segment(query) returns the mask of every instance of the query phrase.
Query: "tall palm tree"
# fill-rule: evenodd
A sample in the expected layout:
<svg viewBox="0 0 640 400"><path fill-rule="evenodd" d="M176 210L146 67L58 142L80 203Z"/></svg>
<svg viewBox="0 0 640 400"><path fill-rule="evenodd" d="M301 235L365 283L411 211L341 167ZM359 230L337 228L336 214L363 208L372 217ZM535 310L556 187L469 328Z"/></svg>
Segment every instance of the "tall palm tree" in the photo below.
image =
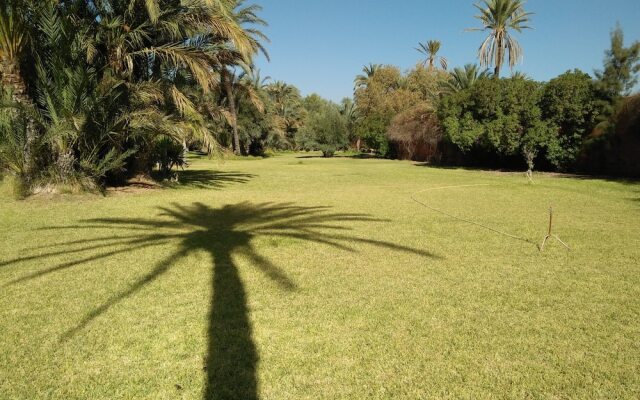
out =
<svg viewBox="0 0 640 400"><path fill-rule="evenodd" d="M269 61L269 55L261 41L268 42L268 37L255 26L268 26L267 22L257 15L262 9L259 5L253 4L248 6L244 6L244 0L231 0L232 7L231 16L238 26L243 29L247 45L244 49L232 45L227 53L221 69L221 83L227 100L233 137L233 148L234 154L239 155L241 151L240 141L237 122L237 106L233 88L234 88L234 82L237 78L234 71L230 67L240 65L246 72L250 73L253 57L258 53L262 53Z"/></svg>
<svg viewBox="0 0 640 400"><path fill-rule="evenodd" d="M281 81L277 81L270 84L266 87L266 91L273 109L271 125L272 125L271 140L273 142L288 147L296 131L301 127L304 116L304 111L301 102L301 97L299 91L296 87Z"/></svg>
<svg viewBox="0 0 640 400"><path fill-rule="evenodd" d="M476 64L467 64L462 68L456 67L450 74L450 78L445 85L445 89L449 92L456 92L467 89L474 85L478 80L483 79L491 75L487 70L480 70Z"/></svg>
<svg viewBox="0 0 640 400"><path fill-rule="evenodd" d="M415 49L422 54L426 56L426 59L420 64L427 67L427 64L430 69L434 69L437 61L439 60L441 68L444 70L447 70L448 62L446 58L441 56L437 56L437 54L440 50L441 46L441 42L437 40L430 40L426 43L418 43L419 47Z"/></svg>
<svg viewBox="0 0 640 400"><path fill-rule="evenodd" d="M354 86L355 90L367 87L369 83L372 78L382 66L381 64L374 64L370 63L368 66L364 66L362 70L363 74L357 76L354 81Z"/></svg>
<svg viewBox="0 0 640 400"><path fill-rule="evenodd" d="M522 32L523 29L532 29L528 24L533 13L524 11L525 0L484 0L480 4L473 4L481 13L475 16L484 25L480 28L472 28L471 31L489 31L488 35L479 48L478 55L482 67L494 66L494 78L499 78L506 53L508 53L508 63L511 68L517 64L522 58L523 52L518 42L513 36L511 31Z"/></svg>

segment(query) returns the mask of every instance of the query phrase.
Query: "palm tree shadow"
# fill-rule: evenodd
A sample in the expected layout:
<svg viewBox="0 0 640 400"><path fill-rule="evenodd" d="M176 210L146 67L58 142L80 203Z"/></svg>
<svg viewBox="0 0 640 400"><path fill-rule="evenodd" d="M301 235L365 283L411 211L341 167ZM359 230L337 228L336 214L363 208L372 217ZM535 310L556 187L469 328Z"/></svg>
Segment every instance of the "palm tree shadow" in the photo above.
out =
<svg viewBox="0 0 640 400"><path fill-rule="evenodd" d="M206 170L195 170L187 169L179 172L179 183L176 187L190 187L200 189L221 189L232 184L247 183L250 179L255 178L255 175L237 172L226 172Z"/></svg>
<svg viewBox="0 0 640 400"><path fill-rule="evenodd" d="M79 245L84 247L71 252L93 251L104 248L108 251L55 266L25 276L10 283L15 284L39 278L88 262L141 248L177 242L179 248L153 267L151 271L134 282L127 289L113 295L100 306L85 316L78 324L63 335L61 340L69 340L115 305L135 294L170 270L180 259L195 251L205 251L211 257L213 266L212 295L208 321L208 348L204 367L206 371L206 386L203 399L258 399L257 369L258 355L253 339L247 304L245 288L240 278L233 256L242 255L284 291L294 292L297 286L279 267L260 255L252 243L259 237L279 237L324 244L342 251L355 251L348 243L359 243L430 257L437 257L430 253L387 242L355 237L346 233L349 229L343 224L358 222L385 222L362 214L332 213L327 207L303 207L290 204L253 204L245 202L214 209L200 202L187 207L176 204L161 208L160 217L148 219L124 218L92 219L76 225L47 229L106 229L110 231L121 228L127 235L112 237L108 236L62 243L53 246ZM9 265L28 260L62 254L54 248L47 254L7 261L0 265ZM126 245L119 250L113 246Z"/></svg>

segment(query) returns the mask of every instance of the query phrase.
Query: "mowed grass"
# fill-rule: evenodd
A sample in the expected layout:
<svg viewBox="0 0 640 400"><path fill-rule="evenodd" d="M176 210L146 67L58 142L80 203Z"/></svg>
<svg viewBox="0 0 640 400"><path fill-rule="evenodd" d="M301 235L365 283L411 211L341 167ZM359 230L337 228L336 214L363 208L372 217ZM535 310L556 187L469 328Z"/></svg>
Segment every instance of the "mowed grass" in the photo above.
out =
<svg viewBox="0 0 640 400"><path fill-rule="evenodd" d="M198 158L176 188L95 195L35 198L18 203L4 196L0 205L0 398L5 399L227 399L296 399L537 398L640 398L640 184L540 175L529 185L523 175L427 167L401 161L306 158L292 154L264 159L217 161ZM426 209L410 198L414 197L438 209L538 243L545 236L550 204L556 213L554 231L572 247L570 252L553 240L541 254L533 243L504 236Z"/></svg>

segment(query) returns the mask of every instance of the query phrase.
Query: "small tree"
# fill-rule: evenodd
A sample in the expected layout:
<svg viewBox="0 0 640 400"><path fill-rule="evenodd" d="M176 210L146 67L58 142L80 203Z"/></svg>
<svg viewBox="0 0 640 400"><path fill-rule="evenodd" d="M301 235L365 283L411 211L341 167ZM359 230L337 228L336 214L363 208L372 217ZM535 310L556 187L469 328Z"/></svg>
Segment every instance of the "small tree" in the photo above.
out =
<svg viewBox="0 0 640 400"><path fill-rule="evenodd" d="M345 147L348 141L348 134L347 125L344 117L336 105L325 101L319 104L314 101L314 111L310 112L303 127L298 133L296 140L299 147L305 150L317 150L321 151L324 157L333 157L336 151Z"/></svg>

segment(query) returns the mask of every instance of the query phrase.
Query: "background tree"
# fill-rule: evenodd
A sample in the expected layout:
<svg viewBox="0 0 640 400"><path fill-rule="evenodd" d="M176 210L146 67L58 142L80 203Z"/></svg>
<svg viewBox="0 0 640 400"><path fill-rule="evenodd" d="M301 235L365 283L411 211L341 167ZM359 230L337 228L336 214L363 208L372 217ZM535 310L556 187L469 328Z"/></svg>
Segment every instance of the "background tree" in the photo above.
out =
<svg viewBox="0 0 640 400"><path fill-rule="evenodd" d="M362 88L366 88L370 81L379 69L381 69L383 66L379 64L370 64L363 67L362 74L355 77L354 84L355 91Z"/></svg>
<svg viewBox="0 0 640 400"><path fill-rule="evenodd" d="M233 9L231 16L238 26L248 28L243 30L245 34L245 41L248 46L244 48L233 46L233 42L226 44L231 44L223 59L226 61L221 70L221 84L225 94L230 116L229 120L231 124L233 139L233 150L236 155L241 155L241 146L237 121L238 115L237 102L235 98L234 87L234 83L236 80L236 75L235 71L229 69L229 65L239 65L244 68L245 73L250 73L253 56L260 51L269 61L269 56L261 41L269 41L265 34L258 29L257 26L268 26L267 22L256 14L261 11L261 7L255 4L245 6L243 0L233 0Z"/></svg>
<svg viewBox="0 0 640 400"><path fill-rule="evenodd" d="M440 50L441 46L441 42L437 40L430 40L425 43L419 43L416 49L418 52L426 56L426 59L421 62L421 66L427 66L431 69L435 68L435 63L439 60L441 68L447 71L448 63L447 58L436 55Z"/></svg>
<svg viewBox="0 0 640 400"><path fill-rule="evenodd" d="M355 93L355 101L361 115L361 119L356 130L357 134L365 143L369 149L372 149L385 156L389 150L389 145L386 132L392 118L399 112L408 108L418 100L419 95L410 91L406 87L402 89L402 74L398 67L388 66L378 67L375 73L369 79L367 85L359 88Z"/></svg>
<svg viewBox="0 0 640 400"><path fill-rule="evenodd" d="M596 125L600 111L597 94L596 86L591 76L577 69L573 71L568 71L547 83L544 87L540 103L543 118L558 127L558 141L553 146L549 146L548 157L554 166L562 170L568 170L572 169L585 139L593 130Z"/></svg>
<svg viewBox="0 0 640 400"><path fill-rule="evenodd" d="M473 151L476 155L475 161L499 167L520 166L525 161L530 165L540 152L553 144L556 139L556 128L550 123L542 119L542 113L538 104L542 94L541 85L535 82L519 79L486 79L479 81L469 89L463 90L444 98L439 111L443 126L445 139L451 142L462 152L469 155Z"/></svg>
<svg viewBox="0 0 640 400"><path fill-rule="evenodd" d="M269 137L269 141L273 148L279 149L292 148L295 136L298 130L302 126L305 115L305 111L301 104L302 98L298 89L294 86L281 81L277 81L268 85L266 89L269 99L269 114L271 117L271 124L272 128Z"/></svg>
<svg viewBox="0 0 640 400"><path fill-rule="evenodd" d="M352 98L346 97L341 102L340 107L340 111L344 118L346 123L347 133L350 143L355 146L356 150L360 152L361 144L360 139L356 133L356 128L360 117L358 109L356 104Z"/></svg>
<svg viewBox="0 0 640 400"><path fill-rule="evenodd" d="M579 169L584 172L591 173L630 176L640 176L640 134L640 117L640 104L639 95L630 95L637 81L637 75L640 70L640 42L636 41L628 47L624 47L624 34L618 25L611 34L611 48L607 50L602 71L596 71L596 86L599 98L600 113L598 125L586 140L579 157Z"/></svg>
<svg viewBox="0 0 640 400"><path fill-rule="evenodd" d="M393 118L400 113L409 110L419 104L424 103L434 106L443 90L443 86L449 76L447 72L439 69L432 69L419 65L404 74L397 67L389 66L380 67L370 79L366 87L359 88L355 93L355 101L360 117L356 128L357 136L361 138L369 148L374 150L383 155L388 155L390 150L389 141L387 131Z"/></svg>
<svg viewBox="0 0 640 400"><path fill-rule="evenodd" d="M305 104L308 111L308 115L303 127L301 128L296 137L296 142L299 148L306 150L317 150L321 151L324 157L333 157L336 151L345 148L348 143L348 136L346 120L340 112L339 107L335 104L322 99L316 95L311 95L305 99Z"/></svg>
<svg viewBox="0 0 640 400"><path fill-rule="evenodd" d="M640 71L640 41L633 42L629 47L624 47L624 34L621 27L618 24L611 34L611 47L605 52L604 69L595 72L598 89L602 98L606 104L612 106L623 97L630 95L632 90L638 81L637 76ZM613 111L612 107L607 107L609 115Z"/></svg>
<svg viewBox="0 0 640 400"><path fill-rule="evenodd" d="M450 77L445 84L445 90L448 92L456 92L467 89L473 86L478 80L486 78L490 76L488 70L480 70L476 64L467 64L462 68L458 67L454 68L450 75Z"/></svg>
<svg viewBox="0 0 640 400"><path fill-rule="evenodd" d="M523 53L518 41L513 36L512 31L520 32L524 29L530 29L529 25L531 13L524 11L524 0L484 0L475 6L481 13L475 17L484 25L480 28L472 28L471 31L489 31L488 35L479 48L478 55L482 67L494 66L494 77L499 79L505 56L508 54L508 63L511 68L521 60Z"/></svg>
<svg viewBox="0 0 640 400"><path fill-rule="evenodd" d="M437 116L437 111L433 105L423 102L407 110L400 113L393 118L387 131L390 141L399 147L398 151L400 158L407 159L412 159L418 161L431 161L436 155L442 137L441 130L441 125Z"/></svg>

